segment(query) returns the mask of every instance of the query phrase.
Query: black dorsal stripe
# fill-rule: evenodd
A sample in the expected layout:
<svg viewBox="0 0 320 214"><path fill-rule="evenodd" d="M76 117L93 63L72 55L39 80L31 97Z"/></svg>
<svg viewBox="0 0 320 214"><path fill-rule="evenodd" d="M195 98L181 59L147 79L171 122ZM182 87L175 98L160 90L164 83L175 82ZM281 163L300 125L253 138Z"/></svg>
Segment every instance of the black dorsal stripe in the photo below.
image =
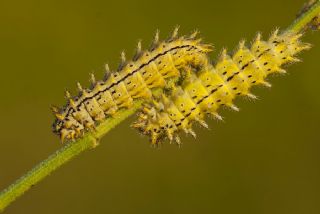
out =
<svg viewBox="0 0 320 214"><path fill-rule="evenodd" d="M188 50L197 49L198 49L197 46L193 45L181 45L179 46L173 47L170 49L158 54L154 57L149 60L149 61L145 63L140 65L136 70L134 70L126 75L116 82L112 84L108 87L96 93L89 97L84 98L76 107L78 111L79 111L82 104L88 100L89 100L108 90L109 90L113 87L119 84L126 79L131 76L138 72L146 66L148 65L160 57L172 51L179 49L188 48ZM65 116L66 117L70 116L75 110L71 107L69 106L66 107L67 112ZM57 131L61 131L63 127L62 127Z"/></svg>
<svg viewBox="0 0 320 214"><path fill-rule="evenodd" d="M202 102L210 96L214 94L216 92L217 92L220 87L218 87L216 88L211 90L209 94L210 95L207 95L201 98L197 103L197 105L201 104ZM188 114L181 119L179 123L176 123L176 125L177 127L181 126L183 121L192 114L192 112L196 110L196 108L192 108Z"/></svg>

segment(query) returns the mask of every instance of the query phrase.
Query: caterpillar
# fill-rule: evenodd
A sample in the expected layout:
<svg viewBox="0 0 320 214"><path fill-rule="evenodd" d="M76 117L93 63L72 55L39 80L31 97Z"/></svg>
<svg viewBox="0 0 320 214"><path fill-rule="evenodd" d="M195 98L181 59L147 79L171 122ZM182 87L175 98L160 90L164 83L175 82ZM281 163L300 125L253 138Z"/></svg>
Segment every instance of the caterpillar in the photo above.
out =
<svg viewBox="0 0 320 214"><path fill-rule="evenodd" d="M106 74L103 80L97 82L92 74L91 79L91 86L88 88L84 88L78 83L79 94L75 96L71 96L66 90L66 97L67 101L66 105L61 108L54 106L51 108L56 118L52 126L53 132L60 136L62 142L75 139L80 137L88 130L93 130L98 123L115 114L120 108L130 108L135 99L142 99L147 100L152 98L152 88L162 88L166 87L169 81L179 77L185 66L205 66L207 63L207 53L212 51L212 45L203 43L197 37L197 31L188 36L178 37L178 26L167 40L159 42L159 32L156 33L149 50L142 51L141 42L138 43L136 53L132 60L126 61L124 51L121 55L121 62L116 72L110 72L109 66L106 64Z"/></svg>
<svg viewBox="0 0 320 214"><path fill-rule="evenodd" d="M263 41L260 34L257 35L250 48L246 47L245 42L241 41L237 49L232 56L228 55L225 48L214 66L210 64L207 67L200 69L189 68L189 75L183 80L181 85L174 87L169 95L163 95L156 100L147 104L140 113L137 121L132 125L144 134L149 136L152 144L156 145L162 142L166 138L179 144L182 143L178 134L181 131L196 137L196 135L192 128L192 123L197 122L204 127L208 127L204 119L207 114L212 115L219 119L223 118L217 113L219 106L227 106L237 111L239 110L233 103L235 96L247 96L253 99L257 97L250 93L250 88L255 85L271 86L266 80L267 76L273 73L283 73L287 72L281 66L300 61L294 56L303 50L310 48L310 45L300 41L301 34L287 33L279 34L277 29L267 41Z"/></svg>

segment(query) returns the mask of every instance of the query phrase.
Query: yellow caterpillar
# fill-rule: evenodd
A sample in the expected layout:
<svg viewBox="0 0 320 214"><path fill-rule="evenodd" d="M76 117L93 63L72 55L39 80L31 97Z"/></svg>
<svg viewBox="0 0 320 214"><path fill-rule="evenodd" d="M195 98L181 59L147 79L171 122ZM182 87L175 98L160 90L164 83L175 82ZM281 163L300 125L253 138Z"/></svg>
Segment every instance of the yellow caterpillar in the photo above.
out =
<svg viewBox="0 0 320 214"><path fill-rule="evenodd" d="M126 61L124 53L121 56L122 61L117 72L110 73L107 65L107 72L103 81L97 81L92 75L92 86L88 89L84 89L78 82L79 94L73 97L66 91L67 104L61 109L53 106L52 109L56 119L53 125L53 132L59 135L62 141L68 140L72 140L81 136L87 130L94 129L97 123L112 115L122 108L129 108L132 106L134 99L140 99L149 100L152 96L151 88L163 88L167 86L168 80L174 79L179 77L186 66L193 66L197 67L206 66L207 62L207 53L212 50L212 45L201 43L201 40L196 38L197 32L187 37L177 37L178 27L173 32L172 36L167 41L159 42L159 34L157 32L150 49L146 51L141 51L141 43L138 43L137 52L131 61Z"/></svg>
<svg viewBox="0 0 320 214"><path fill-rule="evenodd" d="M244 42L240 42L239 47L232 56L227 55L226 50L223 50L220 57L215 65L209 65L201 69L191 68L190 75L183 80L181 85L174 87L170 95L164 95L158 100L153 102L146 106L140 114L138 120L133 125L143 133L149 136L152 144L157 144L167 137L171 141L175 140L180 145L180 140L178 133L182 131L195 137L195 133L192 129L193 122L199 122L202 126L208 127L204 120L206 114L210 114L221 120L221 116L217 112L218 108L223 105L230 107L235 110L239 110L233 103L235 96L240 95L255 98L249 91L252 86L261 84L270 87L271 85L265 81L266 77L272 73L285 73L285 70L280 66L290 63L300 61L294 56L303 50L308 49L311 45L300 42L301 34L285 33L278 35L278 31L275 31L268 41L262 41L259 33L249 49L246 47Z"/></svg>

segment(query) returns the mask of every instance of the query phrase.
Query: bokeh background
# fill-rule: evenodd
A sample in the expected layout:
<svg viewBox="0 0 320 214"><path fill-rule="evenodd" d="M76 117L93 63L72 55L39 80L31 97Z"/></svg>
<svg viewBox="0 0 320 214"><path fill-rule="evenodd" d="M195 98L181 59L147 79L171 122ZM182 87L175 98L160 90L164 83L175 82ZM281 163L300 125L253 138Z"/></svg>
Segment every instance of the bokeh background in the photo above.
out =
<svg viewBox="0 0 320 214"><path fill-rule="evenodd" d="M100 146L81 155L58 170L12 204L5 212L9 214L36 213L181 213L211 213L228 214L234 213L313 214L320 213L320 144L319 136L320 106L320 32L312 32L305 36L305 40L315 45L313 49L301 55L303 62L289 67L289 75L269 78L274 86L272 90L261 88L253 89L261 100L248 102L242 98L236 101L242 112L222 111L226 122L209 121L210 131L197 128L198 139L183 137L183 147L166 144L160 149L151 148L146 138L139 135L129 126L134 117L121 124L102 139ZM90 72L94 72L99 78L103 76L104 63L109 62L112 68L116 68L121 50L126 50L131 56L137 40L142 39L145 48L149 44L156 29L160 29L163 39L177 25L181 25L181 32L185 34L199 28L205 41L215 43L216 51L211 56L214 60L222 47L233 49L242 37L251 40L259 30L266 36L277 27L284 28L290 24L305 1L301 0L280 0L258 1L252 0L232 1L206 0L188 1L149 1L145 0L125 1L82 0L74 1L50 0L0 1L0 60L1 64L0 105L1 118L0 129L1 136L0 151L0 189L4 188L36 164L62 146L57 137L50 132L53 118L49 109L50 104L64 105L64 89L68 88L74 93L76 80L87 84Z"/></svg>

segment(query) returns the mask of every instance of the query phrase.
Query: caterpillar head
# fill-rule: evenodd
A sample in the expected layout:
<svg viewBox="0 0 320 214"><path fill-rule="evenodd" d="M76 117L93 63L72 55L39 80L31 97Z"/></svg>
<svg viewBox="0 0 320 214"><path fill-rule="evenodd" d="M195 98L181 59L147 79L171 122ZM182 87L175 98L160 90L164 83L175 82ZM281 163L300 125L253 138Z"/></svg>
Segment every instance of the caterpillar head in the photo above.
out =
<svg viewBox="0 0 320 214"><path fill-rule="evenodd" d="M84 126L78 122L72 117L66 117L62 114L57 113L56 116L57 117L52 126L52 129L55 134L59 135L62 142L73 140L78 137L82 135L82 131L84 130Z"/></svg>
<svg viewBox="0 0 320 214"><path fill-rule="evenodd" d="M180 144L180 138L175 134L178 129L174 122L172 118L178 118L178 114L181 114L177 108L173 105L166 107L166 113L162 112L165 105L171 104L167 103L160 102L158 103L154 102L152 106L147 104L138 115L138 120L132 124L132 127L137 128L141 133L150 137L150 143L153 145L158 145L164 141L165 139L169 139L171 143L174 139L176 143ZM171 101L165 100L169 102ZM170 113L170 118L169 116Z"/></svg>
<svg viewBox="0 0 320 214"><path fill-rule="evenodd" d="M56 119L52 125L52 129L55 134L59 135L62 142L73 140L78 137L81 136L84 129L84 126L76 120L72 114L67 115L66 109L60 109L54 106L51 106L51 109Z"/></svg>

